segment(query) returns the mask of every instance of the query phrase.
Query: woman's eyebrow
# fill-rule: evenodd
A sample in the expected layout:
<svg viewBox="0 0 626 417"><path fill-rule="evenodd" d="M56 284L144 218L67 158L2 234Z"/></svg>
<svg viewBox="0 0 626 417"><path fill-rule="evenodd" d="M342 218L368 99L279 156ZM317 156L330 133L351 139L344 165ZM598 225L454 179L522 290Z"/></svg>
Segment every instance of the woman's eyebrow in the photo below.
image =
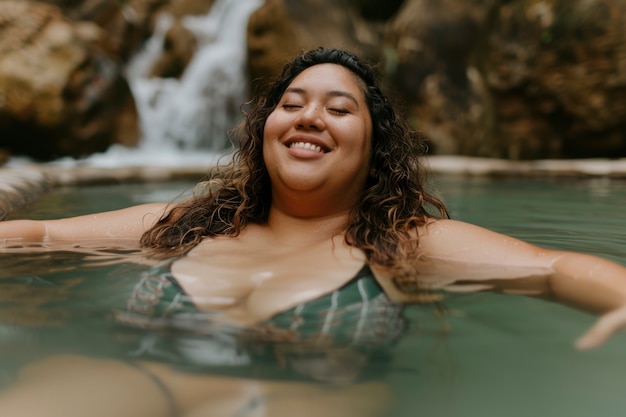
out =
<svg viewBox="0 0 626 417"><path fill-rule="evenodd" d="M332 97L345 97L353 101L357 108L360 106L356 98L350 93L345 91L339 90L331 90L325 95ZM285 93L305 94L307 90L297 87L290 87L285 90Z"/></svg>
<svg viewBox="0 0 626 417"><path fill-rule="evenodd" d="M328 96L335 97L344 97L349 99L354 102L358 109L359 105L359 104L357 100L351 93L343 91L337 90L332 90L327 93Z"/></svg>

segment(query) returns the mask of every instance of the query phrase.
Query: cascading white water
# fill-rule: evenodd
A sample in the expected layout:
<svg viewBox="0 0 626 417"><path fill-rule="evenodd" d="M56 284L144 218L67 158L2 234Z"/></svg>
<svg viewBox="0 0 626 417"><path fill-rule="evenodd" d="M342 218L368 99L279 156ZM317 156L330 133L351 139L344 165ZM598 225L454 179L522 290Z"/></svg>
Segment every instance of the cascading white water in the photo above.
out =
<svg viewBox="0 0 626 417"><path fill-rule="evenodd" d="M180 79L149 77L149 70L162 52L163 42L166 33L173 21L173 17L164 13L159 16L154 33L128 65L126 73L138 110L142 135L139 148L135 150L114 146L104 154L95 155L90 159L93 165L124 164L124 160L136 164L138 159L154 164L176 164L182 159L188 162L190 158L200 158L205 162L210 155L219 156L227 146L227 132L233 128L241 115L239 107L247 97L245 71L247 22L251 14L262 4L264 0L217 0L206 16L190 16L183 19L181 23L194 34L198 42L198 50Z"/></svg>

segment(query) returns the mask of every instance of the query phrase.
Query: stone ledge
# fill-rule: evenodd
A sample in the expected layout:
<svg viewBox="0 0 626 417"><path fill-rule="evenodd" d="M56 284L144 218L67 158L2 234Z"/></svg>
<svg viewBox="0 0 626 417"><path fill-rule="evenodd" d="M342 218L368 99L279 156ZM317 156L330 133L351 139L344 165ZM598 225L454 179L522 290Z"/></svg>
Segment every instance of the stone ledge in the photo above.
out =
<svg viewBox="0 0 626 417"><path fill-rule="evenodd" d="M35 168L27 169L0 169L0 220L7 216L10 212L25 206L31 203L35 200L44 192L51 188L54 183L54 179L43 170Z"/></svg>
<svg viewBox="0 0 626 417"><path fill-rule="evenodd" d="M435 156L429 158L428 164L432 173L455 174L477 176L512 176L537 178L546 177L595 177L626 178L626 158L612 160L604 159L556 160L514 161L498 159L478 158L455 156Z"/></svg>
<svg viewBox="0 0 626 417"><path fill-rule="evenodd" d="M208 172L207 166L188 166L172 168L173 167L151 166L107 168L90 167L86 166L66 168L42 164L31 164L12 168L0 168L0 220L4 218L11 212L26 206L34 201L41 195L54 187L65 186L76 186L100 184L111 184L145 182L180 180L201 180Z"/></svg>
<svg viewBox="0 0 626 417"><path fill-rule="evenodd" d="M191 165L179 167L147 166L110 168L103 168L84 166L66 168L52 165L40 164L28 164L11 168L0 168L0 220L11 212L32 203L43 193L56 186L77 186L95 184L163 181L183 179L200 180L207 174L210 168L205 165ZM613 160L603 159L514 161L495 159L454 156L433 156L428 158L428 166L433 174L447 175L505 177L529 177L533 178L564 177L575 178L600 177L626 179L626 158Z"/></svg>

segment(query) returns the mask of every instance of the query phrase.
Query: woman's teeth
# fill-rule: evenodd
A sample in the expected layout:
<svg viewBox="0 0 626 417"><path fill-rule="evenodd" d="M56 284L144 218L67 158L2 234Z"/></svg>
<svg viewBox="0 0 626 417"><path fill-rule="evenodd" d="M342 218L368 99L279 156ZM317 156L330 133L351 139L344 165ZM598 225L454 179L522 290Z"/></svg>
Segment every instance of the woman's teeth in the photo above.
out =
<svg viewBox="0 0 626 417"><path fill-rule="evenodd" d="M289 148L300 148L314 151L319 153L323 152L320 146L317 146L310 143L300 142L295 142L297 143L292 143Z"/></svg>

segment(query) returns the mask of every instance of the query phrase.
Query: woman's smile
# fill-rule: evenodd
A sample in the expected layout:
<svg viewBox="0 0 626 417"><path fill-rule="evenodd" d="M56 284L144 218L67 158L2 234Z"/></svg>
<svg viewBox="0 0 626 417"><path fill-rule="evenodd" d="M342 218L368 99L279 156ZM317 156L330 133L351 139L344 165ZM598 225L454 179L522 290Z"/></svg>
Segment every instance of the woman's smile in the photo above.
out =
<svg viewBox="0 0 626 417"><path fill-rule="evenodd" d="M320 157L332 150L330 146L323 140L311 135L298 134L287 139L284 144L289 150L290 155L296 158L311 159Z"/></svg>

